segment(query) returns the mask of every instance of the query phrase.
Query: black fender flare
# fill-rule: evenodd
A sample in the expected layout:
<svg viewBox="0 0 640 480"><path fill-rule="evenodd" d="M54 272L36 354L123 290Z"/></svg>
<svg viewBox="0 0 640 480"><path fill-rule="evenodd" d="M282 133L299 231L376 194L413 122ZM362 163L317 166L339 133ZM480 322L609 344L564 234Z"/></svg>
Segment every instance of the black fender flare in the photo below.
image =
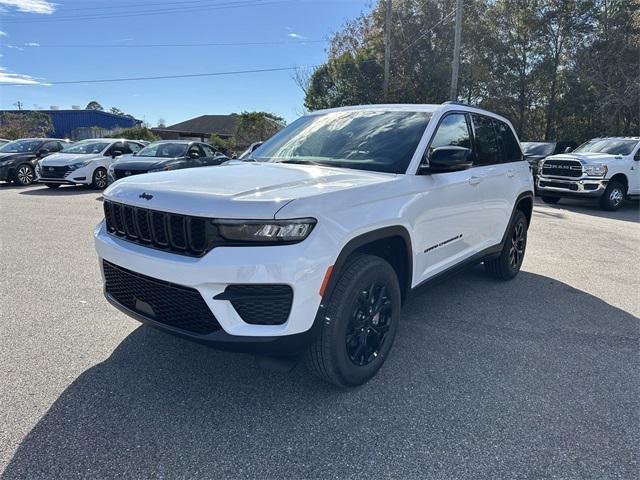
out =
<svg viewBox="0 0 640 480"><path fill-rule="evenodd" d="M502 250L502 248L507 240L507 236L517 211L519 210L519 206L522 201L526 199L530 199L532 206L532 212L533 210L533 205L534 195L532 191L527 191L520 194L517 198L514 204L510 218L502 238L500 245ZM529 217L527 227L529 227L531 222L531 217Z"/></svg>
<svg viewBox="0 0 640 480"><path fill-rule="evenodd" d="M341 250L334 264L329 278L324 290L321 304L321 308L330 296L339 278L339 274L343 268L349 256L358 249L370 243L392 237L399 237L403 239L405 243L407 254L407 275L406 284L402 286L405 293L408 293L411 289L413 274L413 255L411 237L408 231L404 226L397 225L376 229L357 236L347 242Z"/></svg>

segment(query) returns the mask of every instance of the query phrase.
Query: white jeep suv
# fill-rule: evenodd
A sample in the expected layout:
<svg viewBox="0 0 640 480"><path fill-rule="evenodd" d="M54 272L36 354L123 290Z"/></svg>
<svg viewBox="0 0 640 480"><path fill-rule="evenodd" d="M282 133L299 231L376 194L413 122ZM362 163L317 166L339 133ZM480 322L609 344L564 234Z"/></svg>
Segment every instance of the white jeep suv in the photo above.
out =
<svg viewBox="0 0 640 480"><path fill-rule="evenodd" d="M466 264L483 262L488 273L500 279L512 279L521 268L532 211L533 187L531 174L509 121L492 113L460 104L435 105L376 105L319 111L300 118L253 152L254 161L128 177L113 184L104 193L105 220L96 227L95 238L107 299L126 314L177 335L225 349L257 352L282 357L303 353L312 372L340 386L359 385L372 377L387 358L399 325L401 306L412 289Z"/></svg>
<svg viewBox="0 0 640 480"><path fill-rule="evenodd" d="M48 156L37 164L36 171L38 182L52 188L57 188L61 185L89 185L96 189L105 189L108 183L107 170L119 155L136 153L145 146L140 142L122 139L88 139L73 144L54 154Z"/></svg>
<svg viewBox="0 0 640 480"><path fill-rule="evenodd" d="M588 141L570 153L549 156L540 164L537 182L538 191L545 203L555 204L563 197L586 198L598 198L603 209L611 211L616 210L622 205L625 198L637 198L640 194L640 137L604 137Z"/></svg>

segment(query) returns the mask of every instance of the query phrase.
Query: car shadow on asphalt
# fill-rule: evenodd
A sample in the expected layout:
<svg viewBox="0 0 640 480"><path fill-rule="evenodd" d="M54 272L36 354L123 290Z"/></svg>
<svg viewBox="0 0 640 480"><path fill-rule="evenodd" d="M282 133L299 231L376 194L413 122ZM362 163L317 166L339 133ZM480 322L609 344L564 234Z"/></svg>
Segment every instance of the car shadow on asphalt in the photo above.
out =
<svg viewBox="0 0 640 480"><path fill-rule="evenodd" d="M44 196L69 196L73 195L96 194L100 194L100 191L84 186L62 186L56 189L48 188L50 187L43 186L43 188L31 189L20 192L21 195Z"/></svg>
<svg viewBox="0 0 640 480"><path fill-rule="evenodd" d="M545 204L539 197L534 205L546 207L561 214L562 210L567 210L576 213L598 217L630 222L636 223L640 223L640 202L636 200L628 201L627 199L618 211L603 211L599 205L597 200L590 200L567 198L562 198L558 204Z"/></svg>
<svg viewBox="0 0 640 480"><path fill-rule="evenodd" d="M639 403L638 358L638 318L591 295L548 277L522 271L513 282L490 281L478 267L422 290L408 300L393 354L377 376L365 386L348 391L336 389L310 376L301 365L287 374L260 369L250 356L220 352L141 326L131 333L106 360L82 373L61 395L22 442L1 478L319 478L373 477L418 478L518 478L565 477L632 478L635 474Z"/></svg>

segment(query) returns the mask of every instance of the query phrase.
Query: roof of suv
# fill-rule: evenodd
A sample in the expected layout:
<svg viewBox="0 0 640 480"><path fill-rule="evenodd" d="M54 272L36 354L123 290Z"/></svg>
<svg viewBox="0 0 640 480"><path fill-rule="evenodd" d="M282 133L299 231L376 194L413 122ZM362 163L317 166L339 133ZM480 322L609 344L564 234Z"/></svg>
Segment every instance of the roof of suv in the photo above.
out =
<svg viewBox="0 0 640 480"><path fill-rule="evenodd" d="M315 111L310 113L310 115L345 111L397 111L420 112L427 112L431 113L451 111L465 111L490 115L510 124L509 120L493 112L459 102L445 102L441 104L379 104L363 105L339 107L335 108Z"/></svg>

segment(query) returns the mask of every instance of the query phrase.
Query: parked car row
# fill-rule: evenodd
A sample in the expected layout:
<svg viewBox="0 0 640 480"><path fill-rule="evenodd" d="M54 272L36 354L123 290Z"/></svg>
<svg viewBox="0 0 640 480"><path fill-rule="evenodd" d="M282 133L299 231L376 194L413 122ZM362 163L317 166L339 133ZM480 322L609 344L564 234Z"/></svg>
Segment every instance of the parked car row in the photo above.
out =
<svg viewBox="0 0 640 480"><path fill-rule="evenodd" d="M229 159L205 143L190 141L160 141L152 143L138 140L116 139L90 139L73 143L68 140L51 138L28 138L8 142L0 146L0 180L26 186L38 181L50 188L57 188L63 185L87 185L97 189L103 189L117 179L136 174L195 167L217 165Z"/></svg>

